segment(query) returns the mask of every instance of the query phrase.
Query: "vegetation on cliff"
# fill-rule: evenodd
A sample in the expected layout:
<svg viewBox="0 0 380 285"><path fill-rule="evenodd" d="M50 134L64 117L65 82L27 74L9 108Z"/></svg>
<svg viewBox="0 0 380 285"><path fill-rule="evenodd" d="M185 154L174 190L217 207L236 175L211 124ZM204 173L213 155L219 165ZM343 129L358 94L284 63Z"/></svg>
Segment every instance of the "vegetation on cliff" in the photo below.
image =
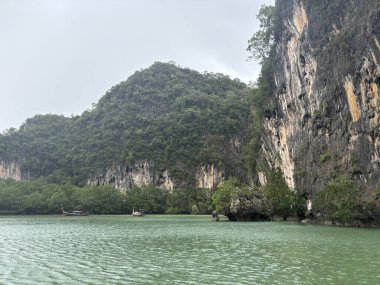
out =
<svg viewBox="0 0 380 285"><path fill-rule="evenodd" d="M264 220L270 219L272 213L271 206L262 189L246 185L239 184L236 179L231 179L218 187L217 191L213 194L212 199L213 205L217 212L227 216L229 220L236 221L241 221Z"/></svg>
<svg viewBox="0 0 380 285"><path fill-rule="evenodd" d="M338 223L352 225L360 223L380 223L380 202L379 198L376 194L372 195L366 195L361 192L356 182L343 176L339 176L329 181L326 185L324 190L316 194L315 201L314 213L317 213L317 219L324 220L332 220L333 223Z"/></svg>
<svg viewBox="0 0 380 285"><path fill-rule="evenodd" d="M266 176L266 185L260 188L238 185L231 182L218 188L213 197L214 206L232 219L258 219L258 213L268 217L280 216L285 219L290 215L313 218L319 221L330 221L345 224L380 223L380 208L379 199L372 186L378 185L378 181L370 181L375 173L365 176L361 175L367 170L360 169L359 165L365 167L376 154L370 158L366 139L355 141L359 142L347 161L344 157L341 147L347 150L346 142L333 143L329 147L323 140L318 144L318 138L310 142L306 142L311 133L316 136L323 128L328 129L325 138L337 132L340 140L340 132L344 133L345 122L336 122L333 131L330 127L334 114L334 98L343 97L336 103L341 104L346 99L343 91L341 74L360 74L358 67L364 59L361 55L373 45L364 40L375 35L366 35L368 28L374 32L379 21L368 22L368 17L375 17L377 10L357 15L354 2L342 1L307 1L277 1L275 7L263 6L258 16L261 24L260 29L249 40L247 49L250 53L250 58L262 63L261 75L257 83L256 103L252 110L253 117L259 122L276 117L274 126L281 126L281 119L286 121L296 102L289 100L286 107L280 101L286 100L279 94L285 94L287 87L292 89L292 85L287 86L282 77L282 63L289 64L293 59L296 64L306 65L308 56L313 56L317 61L317 76L314 85L323 86L321 92L328 95L321 103L322 108L314 113L315 124L305 128L306 133L290 138L301 146L308 143L307 147L301 147L290 150L295 156L295 189L290 190L284 179L281 171L270 168L279 163L270 161L271 167L265 162L274 159L266 153L260 154L263 141L278 139L267 137L261 124L252 124L250 147L250 173L264 172ZM292 37L292 24L296 25L308 20L308 33L300 38ZM314 49L312 55L308 54L307 48L302 49L292 59L288 52L293 49L294 40L301 46L313 45ZM286 94L302 101L298 110L311 103L302 99L302 94ZM361 79L361 89L365 93L364 82L375 80L368 76L368 69ZM352 122L347 107L335 107L337 113L346 108L344 120ZM313 207L312 211L305 211L306 199L311 199ZM371 83L372 88L369 97L376 96L377 83ZM289 147L290 139L285 137L279 147ZM355 22L346 17L346 13L354 15L360 22ZM293 70L288 70L287 76L300 76ZM300 123L304 124L311 114L306 114ZM360 127L355 125L356 129L350 132L357 134ZM307 156L307 149L317 158ZM279 153L275 160L281 161L283 159ZM316 181L321 185L316 190L314 185ZM274 69L275 64L281 68L279 72ZM277 71L277 83L272 78ZM327 21L319 21L322 14ZM308 181L308 185L302 185L301 181ZM374 122L373 113L368 118ZM345 140L350 141L347 131ZM373 131L367 137L374 137ZM304 15L300 14L301 10L306 11ZM358 158L358 153L362 153L362 157ZM309 75L301 73L300 77ZM272 155L276 156L275 148ZM311 167L317 163L318 167ZM315 127L316 131L310 132ZM291 38L293 42L287 42ZM285 70L291 67L285 66Z"/></svg>
<svg viewBox="0 0 380 285"><path fill-rule="evenodd" d="M262 27L249 41L248 50L251 54L251 58L262 62L262 74L258 83L258 91L264 94L266 105L262 105L259 121L269 120L267 128L256 133L266 148L262 155L264 159L255 161L255 169L266 174L267 184L263 189L274 189L269 192L273 202L282 201L272 211L285 217L288 210L298 208L297 212L302 215L307 197L312 202L313 210L304 214L322 221L333 220L338 223L348 224L380 222L379 203L375 193L379 184L377 151L378 127L377 103L372 102L370 98L378 98L378 74L375 70L378 56L377 30L379 23L376 19L379 14L378 4L368 5L358 8L356 2L339 0L333 1L305 1L277 1L275 8L263 7L258 15ZM275 165L287 170L287 179L293 175L295 189L290 196L286 184L281 182L280 175L271 169ZM348 92L344 84L348 79L352 89ZM322 15L326 21L319 21ZM352 107L352 101L359 102ZM295 171L288 167L293 164ZM287 133L281 135L281 129ZM337 179L342 174L345 178ZM274 188L273 182L279 186ZM272 79L275 74L276 82Z"/></svg>
<svg viewBox="0 0 380 285"><path fill-rule="evenodd" d="M252 99L251 110L251 118L250 127L248 131L250 140L249 145L246 150L247 154L246 156L248 168L248 174L253 178L257 177L257 172L262 168L265 163L261 159L262 138L263 130L262 120L271 113L274 104L273 99L273 95L274 81L273 74L275 51L276 36L279 28L277 10L275 6L267 6L263 5L257 16L260 22L260 28L248 41L247 51L250 53L248 59L261 62L261 72L255 84L255 95Z"/></svg>
<svg viewBox="0 0 380 285"><path fill-rule="evenodd" d="M243 185L238 183L236 179L231 179L219 187L212 197L213 205L217 211L225 215L231 220L266 220L281 217L284 221L290 216L297 216L301 219L304 215L304 208L305 200L295 192L289 189L280 170L275 170L268 173L268 179L266 185L262 187Z"/></svg>
<svg viewBox="0 0 380 285"><path fill-rule="evenodd" d="M69 209L82 208L94 213L119 213L131 211L130 207L143 208L151 213L206 213L211 205L211 190L195 189L195 171L197 166L204 164L214 164L223 167L226 177L235 176L241 181L247 181L248 143L250 134L246 131L252 124L250 108L255 92L237 79L233 80L223 74L203 73L179 67L172 63L161 63L157 62L147 69L139 71L123 82L111 88L91 110L85 111L82 115L69 118L56 115L38 115L26 120L19 130L11 129L0 135L0 161L15 161L20 164L23 177L30 182L3 182L0 186L2 202L0 206L0 210L21 213L54 213L62 205ZM131 165L141 159L153 161L155 168L169 170L170 178L176 182L177 188L172 193L149 185L133 189L126 194L120 193L107 187L85 187L90 174L96 171L116 164Z"/></svg>
<svg viewBox="0 0 380 285"><path fill-rule="evenodd" d="M223 74L201 73L185 68L181 68L171 63L161 63L157 62L147 69L139 71L123 82L111 88L91 110L86 111L80 116L70 118L54 115L38 115L27 120L18 130L12 129L0 135L0 160L20 162L22 173L33 178L46 176L49 182L61 184L66 183L84 186L90 173L115 164L131 164L136 160L142 159L154 161L156 166L167 169L173 177L191 187L194 183L194 172L197 165L211 163L223 165L228 175L232 174L243 180L247 173L243 158L239 153L241 149L234 150L234 141L242 142L247 140L246 130L250 124L250 108L253 91L237 79L233 80Z"/></svg>

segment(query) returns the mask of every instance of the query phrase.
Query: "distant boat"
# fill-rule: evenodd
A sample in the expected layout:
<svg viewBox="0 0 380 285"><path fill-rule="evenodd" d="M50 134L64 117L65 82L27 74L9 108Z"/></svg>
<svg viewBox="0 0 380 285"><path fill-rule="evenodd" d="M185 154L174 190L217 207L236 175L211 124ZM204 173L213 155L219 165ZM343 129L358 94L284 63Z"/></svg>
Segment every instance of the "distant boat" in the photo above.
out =
<svg viewBox="0 0 380 285"><path fill-rule="evenodd" d="M62 206L62 215L67 216L89 216L89 213L87 212L82 211L78 211L78 210L70 212L64 211L63 207Z"/></svg>
<svg viewBox="0 0 380 285"><path fill-rule="evenodd" d="M136 212L133 208L132 215L132 216L141 217L143 217L145 215L145 211L142 209L141 209L137 211Z"/></svg>

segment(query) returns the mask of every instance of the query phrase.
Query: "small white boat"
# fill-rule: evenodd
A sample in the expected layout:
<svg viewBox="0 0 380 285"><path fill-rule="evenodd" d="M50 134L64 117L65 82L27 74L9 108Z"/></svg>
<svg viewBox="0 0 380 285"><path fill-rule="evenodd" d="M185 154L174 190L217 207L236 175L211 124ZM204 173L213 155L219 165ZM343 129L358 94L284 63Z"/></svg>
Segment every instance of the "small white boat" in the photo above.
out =
<svg viewBox="0 0 380 285"><path fill-rule="evenodd" d="M133 208L132 215L132 216L141 217L143 217L145 215L145 211L142 209L141 209L137 211L136 209L136 212Z"/></svg>

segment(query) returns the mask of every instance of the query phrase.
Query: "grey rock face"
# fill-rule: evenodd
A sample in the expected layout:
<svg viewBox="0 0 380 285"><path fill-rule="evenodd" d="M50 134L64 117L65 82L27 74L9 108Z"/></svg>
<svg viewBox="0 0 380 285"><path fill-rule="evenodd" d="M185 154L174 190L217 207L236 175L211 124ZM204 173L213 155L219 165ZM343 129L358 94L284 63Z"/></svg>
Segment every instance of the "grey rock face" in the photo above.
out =
<svg viewBox="0 0 380 285"><path fill-rule="evenodd" d="M9 178L19 181L22 179L21 173L20 166L16 161L0 161L0 178L5 178L3 179Z"/></svg>
<svg viewBox="0 0 380 285"><path fill-rule="evenodd" d="M221 170L216 166L212 164L206 164L199 167L198 168L196 172L196 187L199 188L205 188L213 190L224 181L224 171Z"/></svg>
<svg viewBox="0 0 380 285"><path fill-rule="evenodd" d="M338 175L345 175L358 181L364 191L371 193L379 186L380 170L380 111L379 106L380 62L380 3L376 1L353 1L310 1L286 0L277 2L283 29L276 47L277 54L274 73L275 85L274 98L276 107L268 113L272 115L264 119L263 152L268 163L273 168L278 167L282 169L288 185L293 189L313 195L322 190L327 180Z"/></svg>
<svg viewBox="0 0 380 285"><path fill-rule="evenodd" d="M173 191L177 185L167 169L160 169L156 168L154 162L146 160L140 160L131 165L114 165L96 172L89 176L87 181L87 185L95 186L104 185L111 185L120 191L125 192L135 187L152 186L156 186L169 191ZM207 188L213 190L221 183L224 181L224 171L219 169L214 165L205 164L197 168L195 174L195 185L199 188Z"/></svg>
<svg viewBox="0 0 380 285"><path fill-rule="evenodd" d="M93 186L106 185L111 185L120 191L124 192L136 187L140 187L154 185L167 190L172 191L174 187L174 183L170 178L167 170L165 169L155 170L152 162L146 160L136 161L132 166L124 165L114 165L105 169L98 171L90 176L86 184Z"/></svg>

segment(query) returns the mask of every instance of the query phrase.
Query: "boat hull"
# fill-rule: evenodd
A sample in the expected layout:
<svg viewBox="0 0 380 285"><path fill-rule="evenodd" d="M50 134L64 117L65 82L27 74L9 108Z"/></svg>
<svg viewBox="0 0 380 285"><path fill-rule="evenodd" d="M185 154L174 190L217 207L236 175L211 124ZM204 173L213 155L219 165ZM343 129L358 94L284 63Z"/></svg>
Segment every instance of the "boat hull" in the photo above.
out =
<svg viewBox="0 0 380 285"><path fill-rule="evenodd" d="M77 215L79 214L73 214L69 213L67 214L63 214L61 215L68 216L89 216L89 214L83 214Z"/></svg>
<svg viewBox="0 0 380 285"><path fill-rule="evenodd" d="M87 213L79 212L81 213L75 212L63 212L62 215L67 216L89 216L89 214Z"/></svg>

